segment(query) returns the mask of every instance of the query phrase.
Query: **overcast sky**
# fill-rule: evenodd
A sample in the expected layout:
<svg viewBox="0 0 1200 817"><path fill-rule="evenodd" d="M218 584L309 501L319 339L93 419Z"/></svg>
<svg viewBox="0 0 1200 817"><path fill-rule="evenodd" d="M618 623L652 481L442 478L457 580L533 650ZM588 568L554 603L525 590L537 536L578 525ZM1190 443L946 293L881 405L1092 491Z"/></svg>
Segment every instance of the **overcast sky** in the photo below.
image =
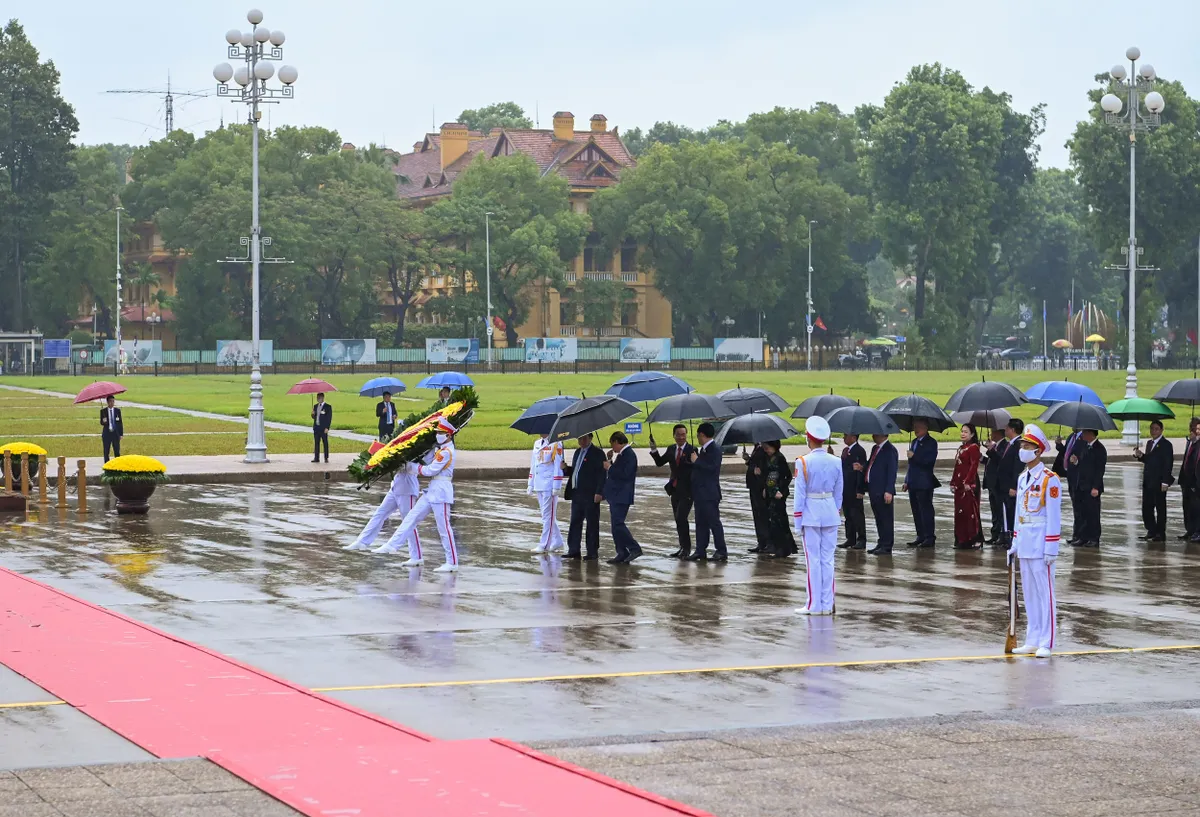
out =
<svg viewBox="0 0 1200 817"><path fill-rule="evenodd" d="M263 5L266 26L286 32L285 61L298 67L297 98L269 110L271 124L317 124L337 129L345 140L407 149L429 129L466 109L512 98L548 127L554 110L572 110L581 129L592 114L602 113L623 130L667 119L696 128L779 106L804 107L825 99L851 111L860 102L879 102L913 63L940 61L963 72L971 84L1010 92L1018 109L1046 102L1048 121L1040 158L1043 165L1066 166L1065 141L1086 108L1093 75L1120 61L1128 45L1136 45L1163 76L1179 80L1200 95L1200 51L1195 47L1200 11L1197 0L1167 0L1130 7L1112 0L906 0L716 2L712 0L609 0L571 5L547 0L456 0L404 4L379 0L290 0ZM162 97L106 94L107 89L165 89L168 71L177 90L210 92L212 65L225 60L224 32L246 27L247 2L132 0L115 5L77 0L9 0L0 15L20 19L42 56L52 58L61 72L64 96L77 107L83 143L122 142L141 144L162 135ZM245 114L226 100L176 97L176 125L199 133Z"/></svg>

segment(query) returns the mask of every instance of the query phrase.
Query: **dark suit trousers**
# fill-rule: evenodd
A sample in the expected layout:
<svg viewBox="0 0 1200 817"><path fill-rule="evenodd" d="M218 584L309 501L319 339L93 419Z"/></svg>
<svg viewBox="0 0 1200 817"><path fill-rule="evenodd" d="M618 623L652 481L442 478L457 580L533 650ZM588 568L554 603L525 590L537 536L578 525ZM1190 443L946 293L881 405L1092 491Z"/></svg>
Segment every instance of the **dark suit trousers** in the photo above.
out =
<svg viewBox="0 0 1200 817"><path fill-rule="evenodd" d="M877 532L877 545L884 550L891 550L894 544L894 505L885 502L882 495L871 494L869 498Z"/></svg>
<svg viewBox="0 0 1200 817"><path fill-rule="evenodd" d="M615 547L617 557L624 558L630 555L641 553L641 546L634 538L626 523L626 518L631 505L610 503L611 532Z"/></svg>
<svg viewBox="0 0 1200 817"><path fill-rule="evenodd" d="M761 488L757 489L752 488L748 490L757 546L765 550L769 550L771 546L771 539L768 524L768 513L769 507L765 499L760 495Z"/></svg>
<svg viewBox="0 0 1200 817"><path fill-rule="evenodd" d="M693 501L689 492L676 490L671 497L673 516L675 521L679 546L685 556L691 553L690 515L692 510Z"/></svg>
<svg viewBox="0 0 1200 817"><path fill-rule="evenodd" d="M910 504L917 533L916 539L921 542L933 541L935 537L933 502L933 489L909 489Z"/></svg>
<svg viewBox="0 0 1200 817"><path fill-rule="evenodd" d="M121 437L117 434L106 430L102 430L102 437L104 452L104 461L107 462L110 458L110 448L112 452L112 456L120 457L120 447Z"/></svg>
<svg viewBox="0 0 1200 817"><path fill-rule="evenodd" d="M852 494L850 498L843 498L843 509L845 520L847 542L852 545L857 544L865 544L867 540L866 535L864 501Z"/></svg>
<svg viewBox="0 0 1200 817"><path fill-rule="evenodd" d="M1193 535L1197 532L1197 526L1196 522L1198 498L1196 491L1186 487L1181 489L1182 499L1181 503L1186 533Z"/></svg>
<svg viewBox="0 0 1200 817"><path fill-rule="evenodd" d="M991 521L991 538L995 540L999 538L1004 529L1004 520L1005 509L1003 492L997 489L989 489L988 493Z"/></svg>
<svg viewBox="0 0 1200 817"><path fill-rule="evenodd" d="M1143 521L1148 533L1155 536L1165 536L1167 516L1167 494L1158 484L1151 487L1144 487L1142 494L1142 505Z"/></svg>
<svg viewBox="0 0 1200 817"><path fill-rule="evenodd" d="M723 527L720 517L719 502L715 501L695 501L696 529L696 546L695 555L706 555L711 535L714 546L715 553L719 555L727 555L727 550Z"/></svg>
<svg viewBox="0 0 1200 817"><path fill-rule="evenodd" d="M314 437L314 460L318 459L320 455L320 449L323 441L324 446L324 456L327 461L329 457L329 442L327 429L314 427L313 431Z"/></svg>
<svg viewBox="0 0 1200 817"><path fill-rule="evenodd" d="M595 501L593 496L581 496L571 501L571 513L567 541L568 555L581 555L580 547L585 521L587 526L586 541L586 555L593 557L598 556L599 546L599 527L600 505Z"/></svg>
<svg viewBox="0 0 1200 817"><path fill-rule="evenodd" d="M1092 497L1089 491L1080 490L1079 504L1083 519L1083 528L1080 533L1082 541L1099 542L1101 535L1101 524L1100 517L1102 496Z"/></svg>
<svg viewBox="0 0 1200 817"><path fill-rule="evenodd" d="M1010 534L1014 531L1016 510L1017 497L1009 495L1008 490L1002 490L1002 496L1004 504L1006 532Z"/></svg>
<svg viewBox="0 0 1200 817"><path fill-rule="evenodd" d="M395 425L393 424L381 424L379 427L379 438L382 439L386 436L390 438L394 432Z"/></svg>

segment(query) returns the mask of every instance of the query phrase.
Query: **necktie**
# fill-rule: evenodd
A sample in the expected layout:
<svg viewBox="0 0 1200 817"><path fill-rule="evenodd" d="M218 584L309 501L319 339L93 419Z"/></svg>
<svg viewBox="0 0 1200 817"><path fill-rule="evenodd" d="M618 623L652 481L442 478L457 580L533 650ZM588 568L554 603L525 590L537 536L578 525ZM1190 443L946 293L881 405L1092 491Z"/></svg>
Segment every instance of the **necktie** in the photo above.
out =
<svg viewBox="0 0 1200 817"><path fill-rule="evenodd" d="M1153 450L1156 440L1152 438L1148 443L1147 448L1147 456Z"/></svg>
<svg viewBox="0 0 1200 817"><path fill-rule="evenodd" d="M572 488L577 488L580 467L586 459L587 449L583 449L580 454L576 456L572 471Z"/></svg>
<svg viewBox="0 0 1200 817"><path fill-rule="evenodd" d="M114 409L110 408L108 409L109 431L115 430L114 419Z"/></svg>
<svg viewBox="0 0 1200 817"><path fill-rule="evenodd" d="M881 447L877 445L873 447L869 462L867 467L866 476L869 482L869 475L874 462L878 453Z"/></svg>
<svg viewBox="0 0 1200 817"><path fill-rule="evenodd" d="M677 486L677 477L678 471L682 457L683 448L676 444L676 452L675 467L673 470L673 476L671 482L672 486Z"/></svg>

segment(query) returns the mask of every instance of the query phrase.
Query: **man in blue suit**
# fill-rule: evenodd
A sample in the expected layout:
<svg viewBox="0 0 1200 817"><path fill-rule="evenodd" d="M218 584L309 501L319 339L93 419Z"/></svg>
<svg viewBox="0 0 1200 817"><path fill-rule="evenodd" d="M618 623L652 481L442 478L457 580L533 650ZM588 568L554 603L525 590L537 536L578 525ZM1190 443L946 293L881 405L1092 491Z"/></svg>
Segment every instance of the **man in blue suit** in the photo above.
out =
<svg viewBox="0 0 1200 817"><path fill-rule="evenodd" d="M908 493L916 531L916 539L909 543L909 547L931 548L935 546L933 491L938 483L934 474L938 447L936 442L928 433L928 421L923 418L914 418L913 423L914 438L911 442L907 453L908 467L901 490Z"/></svg>
<svg viewBox="0 0 1200 817"><path fill-rule="evenodd" d="M714 443L715 430L712 424L705 422L698 427L697 436L701 446L691 454L692 468L692 496L694 504L696 524L696 550L687 560L697 562L706 561L710 535L716 548L713 561L727 562L727 549L718 505L722 497L719 482L722 459L721 448Z"/></svg>
<svg viewBox="0 0 1200 817"><path fill-rule="evenodd" d="M874 555L890 555L894 544L894 507L893 503L898 466L898 452L886 434L874 434L873 439L874 444L866 468L866 487L876 526L878 539L876 547L868 552Z"/></svg>
<svg viewBox="0 0 1200 817"><path fill-rule="evenodd" d="M603 498L606 473L603 464L606 460L604 452L592 443L593 435L589 433L581 436L571 464L565 471L566 487L563 497L571 502L571 514L567 542L567 558L589 561L598 559L599 541L599 504ZM581 551L585 521L586 525L586 552Z"/></svg>
<svg viewBox="0 0 1200 817"><path fill-rule="evenodd" d="M642 555L642 548L633 536L625 522L629 509L634 502L636 477L638 468L636 453L628 446L628 438L619 430L610 435L611 450L603 465L606 475L602 493L609 504L612 536L616 550L615 558L608 560L609 564L630 563Z"/></svg>

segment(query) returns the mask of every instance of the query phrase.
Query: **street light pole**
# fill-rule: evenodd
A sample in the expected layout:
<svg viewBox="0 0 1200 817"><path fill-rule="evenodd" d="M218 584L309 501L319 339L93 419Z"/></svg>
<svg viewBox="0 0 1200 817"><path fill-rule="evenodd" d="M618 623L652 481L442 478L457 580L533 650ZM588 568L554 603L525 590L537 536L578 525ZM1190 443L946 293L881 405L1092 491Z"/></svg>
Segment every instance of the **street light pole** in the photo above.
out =
<svg viewBox="0 0 1200 817"><path fill-rule="evenodd" d="M279 69L278 78L283 84L280 89L269 88L266 83L276 73L271 61L283 60L284 32L259 27L263 19L262 11L251 9L246 16L253 29L247 33L233 28L226 33L228 58L246 63L235 71L227 62L214 67L213 76L219 82L217 96L232 96L234 101L249 105L252 134L252 227L250 236L242 238L240 243L247 248L247 256L226 258L226 262L241 263L250 262L252 266L252 362L250 377L249 429L247 436L245 463L267 463L260 350L260 264L265 263L290 263L281 258L262 258L262 247L271 245L271 238L262 237L259 216L259 121L261 117L260 104L269 104L294 97L293 84L299 75L294 67L285 65ZM242 88L232 90L227 83L233 80Z"/></svg>
<svg viewBox="0 0 1200 817"><path fill-rule="evenodd" d="M486 271L486 301L487 323L486 330L488 349L488 368L492 369L493 355L493 330L490 270L490 216L495 213L485 211L485 239Z"/></svg>
<svg viewBox="0 0 1200 817"><path fill-rule="evenodd" d="M120 360L122 338L121 333L121 312L123 304L123 298L121 236L121 212L125 209L118 205L116 209L116 306L115 329L116 351L117 360Z"/></svg>
<svg viewBox="0 0 1200 817"><path fill-rule="evenodd" d="M808 221L808 278L806 299L807 303L806 322L806 359L807 369L811 370L811 342L813 331L812 315L813 311L812 284L812 275L813 271L812 260L812 228L816 221Z"/></svg>
<svg viewBox="0 0 1200 817"><path fill-rule="evenodd" d="M1161 124L1160 114L1166 105L1162 95L1154 90L1155 71L1151 65L1145 63L1138 69L1139 49L1131 46L1126 52L1126 58L1131 62L1128 77L1124 66L1118 63L1109 71L1113 82L1109 92L1102 97L1101 104L1107 124L1129 134L1130 163L1129 186L1129 233L1126 251L1129 285L1127 302L1128 322L1128 357L1125 398L1137 398L1137 379L1135 351L1136 321L1136 271L1152 268L1138 266L1138 259L1143 250L1136 245L1136 141L1138 132L1148 132ZM1122 430L1122 441L1128 445L1135 445L1139 437L1138 421L1126 420ZM1141 114L1139 99L1143 99L1148 115ZM1123 102L1118 92L1126 95L1127 101Z"/></svg>

